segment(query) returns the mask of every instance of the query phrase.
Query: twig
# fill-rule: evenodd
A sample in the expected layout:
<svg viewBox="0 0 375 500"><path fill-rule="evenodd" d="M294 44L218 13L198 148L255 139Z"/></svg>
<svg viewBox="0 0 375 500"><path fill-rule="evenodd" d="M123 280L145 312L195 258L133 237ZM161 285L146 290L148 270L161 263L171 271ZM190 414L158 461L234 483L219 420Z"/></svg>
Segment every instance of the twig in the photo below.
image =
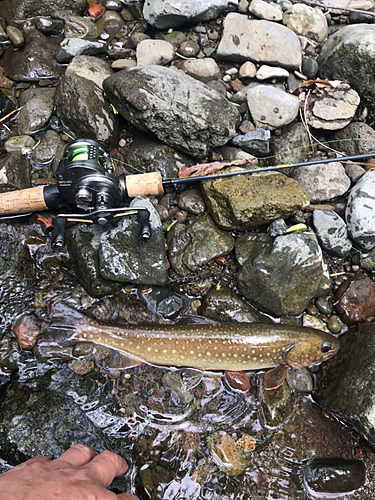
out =
<svg viewBox="0 0 375 500"><path fill-rule="evenodd" d="M18 108L9 113L5 116L0 119L0 123L4 121L8 118L15 113L19 111L24 107L22 106Z"/></svg>

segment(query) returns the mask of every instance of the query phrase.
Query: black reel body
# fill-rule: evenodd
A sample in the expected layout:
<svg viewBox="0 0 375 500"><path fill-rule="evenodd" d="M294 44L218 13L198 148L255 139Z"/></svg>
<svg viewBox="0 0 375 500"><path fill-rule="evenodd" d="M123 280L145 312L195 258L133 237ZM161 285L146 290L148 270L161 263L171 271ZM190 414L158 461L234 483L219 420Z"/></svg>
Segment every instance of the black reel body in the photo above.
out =
<svg viewBox="0 0 375 500"><path fill-rule="evenodd" d="M117 208L124 204L126 198L125 179L115 177L112 159L97 142L87 139L74 141L65 147L63 157L59 162L56 172L57 186L59 192L73 210L79 209L84 213L60 214L54 220L54 226L55 230L52 245L58 249L65 244L65 230L68 222L96 223L102 225L118 217L137 214L140 240L149 240L151 232L149 221L149 211L145 208Z"/></svg>
<svg viewBox="0 0 375 500"><path fill-rule="evenodd" d="M114 176L114 171L112 159L99 144L92 140L87 139L75 141L65 147L63 158L59 162L56 173L57 183L59 191L69 204L73 205L83 210L94 210L100 207L113 208L119 206L124 200L124 195L125 191L123 182Z"/></svg>

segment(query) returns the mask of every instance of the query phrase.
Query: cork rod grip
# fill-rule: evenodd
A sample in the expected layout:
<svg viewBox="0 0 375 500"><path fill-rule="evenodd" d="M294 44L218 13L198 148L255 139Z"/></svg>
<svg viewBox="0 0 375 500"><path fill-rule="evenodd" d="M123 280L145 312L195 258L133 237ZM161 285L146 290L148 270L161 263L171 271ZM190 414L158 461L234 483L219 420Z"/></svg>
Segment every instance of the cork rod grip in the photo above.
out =
<svg viewBox="0 0 375 500"><path fill-rule="evenodd" d="M160 172L151 172L151 173L131 175L128 175L125 180L127 193L130 198L133 198L139 195L152 196L157 196L162 195L164 191L163 189L162 180Z"/></svg>
<svg viewBox="0 0 375 500"><path fill-rule="evenodd" d="M43 192L45 187L44 185L32 188L2 193L0 193L0 216L5 215L19 214L36 211L47 210Z"/></svg>

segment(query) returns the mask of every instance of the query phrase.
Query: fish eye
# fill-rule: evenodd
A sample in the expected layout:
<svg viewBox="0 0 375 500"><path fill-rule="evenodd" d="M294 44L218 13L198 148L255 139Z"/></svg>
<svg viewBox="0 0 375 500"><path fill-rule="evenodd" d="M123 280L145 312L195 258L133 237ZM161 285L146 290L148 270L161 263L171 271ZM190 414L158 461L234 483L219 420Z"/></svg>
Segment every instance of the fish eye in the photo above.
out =
<svg viewBox="0 0 375 500"><path fill-rule="evenodd" d="M322 353L327 353L331 351L332 349L332 344L330 342L326 342L321 345L321 349Z"/></svg>

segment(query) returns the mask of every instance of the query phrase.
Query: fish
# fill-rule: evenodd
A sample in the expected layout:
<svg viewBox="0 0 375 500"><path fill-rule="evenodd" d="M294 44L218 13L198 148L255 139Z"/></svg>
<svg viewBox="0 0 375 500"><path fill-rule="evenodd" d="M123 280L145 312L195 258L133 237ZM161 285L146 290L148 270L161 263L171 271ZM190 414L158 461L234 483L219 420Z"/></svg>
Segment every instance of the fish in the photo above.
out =
<svg viewBox="0 0 375 500"><path fill-rule="evenodd" d="M335 355L339 350L339 341L332 335L316 329L279 324L249 323L221 323L180 325L129 325L121 327L103 324L85 317L72 326L72 336L76 341L91 342L117 350L134 361L134 366L143 362L153 365L198 368L202 370L241 371L268 369L282 365L289 367L306 367L321 363Z"/></svg>

